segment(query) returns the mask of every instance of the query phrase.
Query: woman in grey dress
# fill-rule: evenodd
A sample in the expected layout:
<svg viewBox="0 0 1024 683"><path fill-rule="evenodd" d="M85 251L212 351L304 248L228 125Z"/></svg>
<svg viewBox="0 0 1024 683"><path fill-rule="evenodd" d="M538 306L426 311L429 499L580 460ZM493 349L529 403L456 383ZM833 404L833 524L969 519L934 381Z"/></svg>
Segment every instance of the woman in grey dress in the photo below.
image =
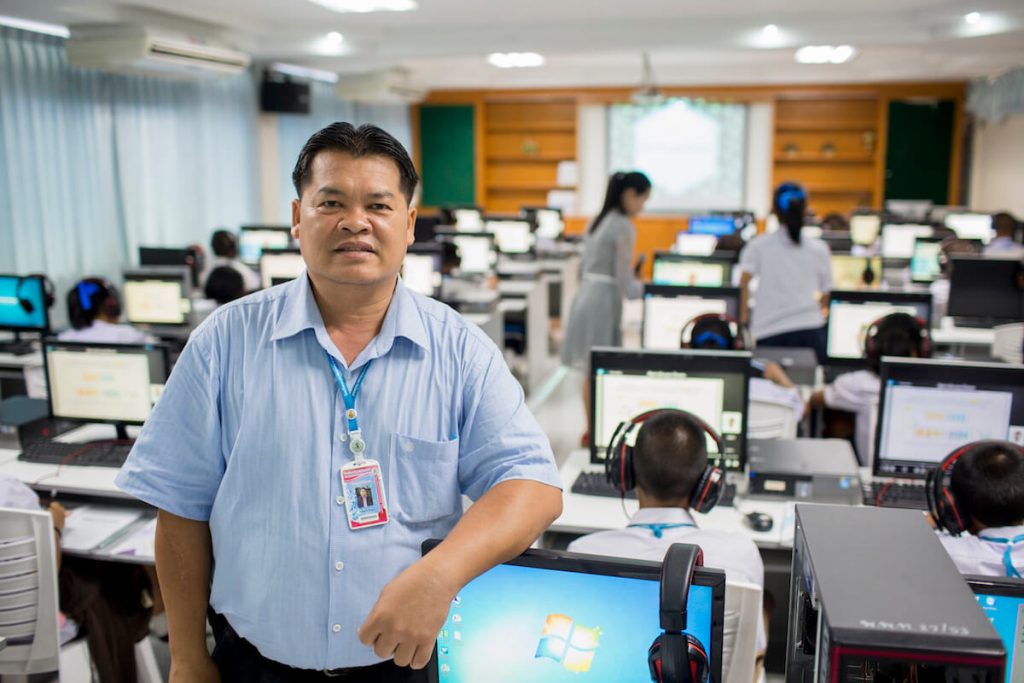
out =
<svg viewBox="0 0 1024 683"><path fill-rule="evenodd" d="M634 172L616 173L610 178L603 207L592 223L585 238L585 246L582 264L582 282L573 302L561 352L562 363L584 373L584 405L589 421L590 399L589 363L591 348L597 346L620 346L622 341L621 326L623 299L640 297L644 288L637 278L632 260L637 230L630 219L641 211L650 194L651 182L644 173Z"/></svg>

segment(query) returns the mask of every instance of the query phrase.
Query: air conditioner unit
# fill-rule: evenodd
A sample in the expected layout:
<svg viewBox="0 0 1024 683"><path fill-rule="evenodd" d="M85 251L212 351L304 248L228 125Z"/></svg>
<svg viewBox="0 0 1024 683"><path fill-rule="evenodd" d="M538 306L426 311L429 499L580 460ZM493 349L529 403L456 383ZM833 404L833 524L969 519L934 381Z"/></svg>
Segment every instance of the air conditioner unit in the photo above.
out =
<svg viewBox="0 0 1024 683"><path fill-rule="evenodd" d="M373 104L411 104L421 102L426 96L427 92L425 88L421 88L410 84L406 75L400 71L384 71L351 76L341 75L335 92L341 98L357 102Z"/></svg>
<svg viewBox="0 0 1024 683"><path fill-rule="evenodd" d="M182 78L212 75L231 75L242 73L252 61L248 54L226 48L209 45L195 39L165 34L140 25L112 24L90 24L72 27L71 34L66 44L67 59L72 66L119 72L133 72Z"/></svg>

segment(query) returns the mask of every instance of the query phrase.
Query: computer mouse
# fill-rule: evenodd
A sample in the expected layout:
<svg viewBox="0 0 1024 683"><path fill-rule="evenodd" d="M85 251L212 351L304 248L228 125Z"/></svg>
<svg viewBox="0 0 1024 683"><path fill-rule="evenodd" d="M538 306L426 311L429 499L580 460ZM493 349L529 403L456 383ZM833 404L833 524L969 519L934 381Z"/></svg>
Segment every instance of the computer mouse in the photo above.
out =
<svg viewBox="0 0 1024 683"><path fill-rule="evenodd" d="M753 531L764 532L770 531L773 526L773 519L769 514L761 512L749 512L745 516L747 523Z"/></svg>

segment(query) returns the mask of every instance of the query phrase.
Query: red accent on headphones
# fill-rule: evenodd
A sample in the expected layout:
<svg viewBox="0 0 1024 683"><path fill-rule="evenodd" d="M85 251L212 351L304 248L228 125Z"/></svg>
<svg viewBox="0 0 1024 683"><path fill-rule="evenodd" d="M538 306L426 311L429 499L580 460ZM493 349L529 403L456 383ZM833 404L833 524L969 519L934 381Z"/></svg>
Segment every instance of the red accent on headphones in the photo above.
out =
<svg viewBox="0 0 1024 683"><path fill-rule="evenodd" d="M921 318L907 314L907 317L916 323L916 329L912 331L918 335L917 352L917 358L929 358L931 354L931 346L930 333L926 321ZM886 315L876 320L867 328L864 341L864 355L866 359L877 359L879 353L877 337L881 330L879 326L890 316Z"/></svg>
<svg viewBox="0 0 1024 683"><path fill-rule="evenodd" d="M956 537L966 531L969 521L962 512L950 485L953 469L961 457L980 448L996 445L1017 449L1024 456L1024 449L1012 442L999 440L981 440L964 445L946 456L938 466L929 472L926 485L926 492L929 511L938 526Z"/></svg>
<svg viewBox="0 0 1024 683"><path fill-rule="evenodd" d="M680 348L693 348L693 331L697 325L705 321L713 319L728 325L732 341L732 346L722 345L723 350L746 350L754 345L747 339L747 330L738 320L729 314L721 313L705 313L697 316L688 322L681 331L680 340Z"/></svg>
<svg viewBox="0 0 1024 683"><path fill-rule="evenodd" d="M684 416L714 441L719 455L724 451L720 436L706 422L689 412L670 408L663 408L646 412L618 425L613 433L606 453L605 464L606 476L608 480L622 495L635 488L634 449L628 442L630 434L648 419L663 412L674 412ZM689 507L696 512L705 513L709 511L716 505L722 494L724 487L724 474L722 470L709 462L691 494Z"/></svg>

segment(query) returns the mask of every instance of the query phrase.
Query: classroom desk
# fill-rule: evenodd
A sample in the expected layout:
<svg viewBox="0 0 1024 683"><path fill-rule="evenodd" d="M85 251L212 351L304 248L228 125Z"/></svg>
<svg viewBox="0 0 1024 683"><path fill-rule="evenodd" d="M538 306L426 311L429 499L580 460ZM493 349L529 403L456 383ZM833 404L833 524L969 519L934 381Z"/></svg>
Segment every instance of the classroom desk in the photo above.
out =
<svg viewBox="0 0 1024 683"><path fill-rule="evenodd" d="M22 355L16 355L9 353L0 353L0 399L6 398L10 396L25 394L30 382L29 374L35 370L41 370L43 363L42 350L36 350L30 353Z"/></svg>
<svg viewBox="0 0 1024 683"><path fill-rule="evenodd" d="M931 329L931 341L934 346L950 347L955 356L965 358L990 360L992 347L995 339L995 331L990 328L975 328L957 327L949 317L944 317L938 326Z"/></svg>
<svg viewBox="0 0 1024 683"><path fill-rule="evenodd" d="M499 309L507 319L521 317L525 328L525 341L526 369L523 375L528 390L533 391L539 386L543 379L548 352L548 334L549 330L548 307L548 285L543 276L532 280L506 280L499 282L498 291L501 298Z"/></svg>

